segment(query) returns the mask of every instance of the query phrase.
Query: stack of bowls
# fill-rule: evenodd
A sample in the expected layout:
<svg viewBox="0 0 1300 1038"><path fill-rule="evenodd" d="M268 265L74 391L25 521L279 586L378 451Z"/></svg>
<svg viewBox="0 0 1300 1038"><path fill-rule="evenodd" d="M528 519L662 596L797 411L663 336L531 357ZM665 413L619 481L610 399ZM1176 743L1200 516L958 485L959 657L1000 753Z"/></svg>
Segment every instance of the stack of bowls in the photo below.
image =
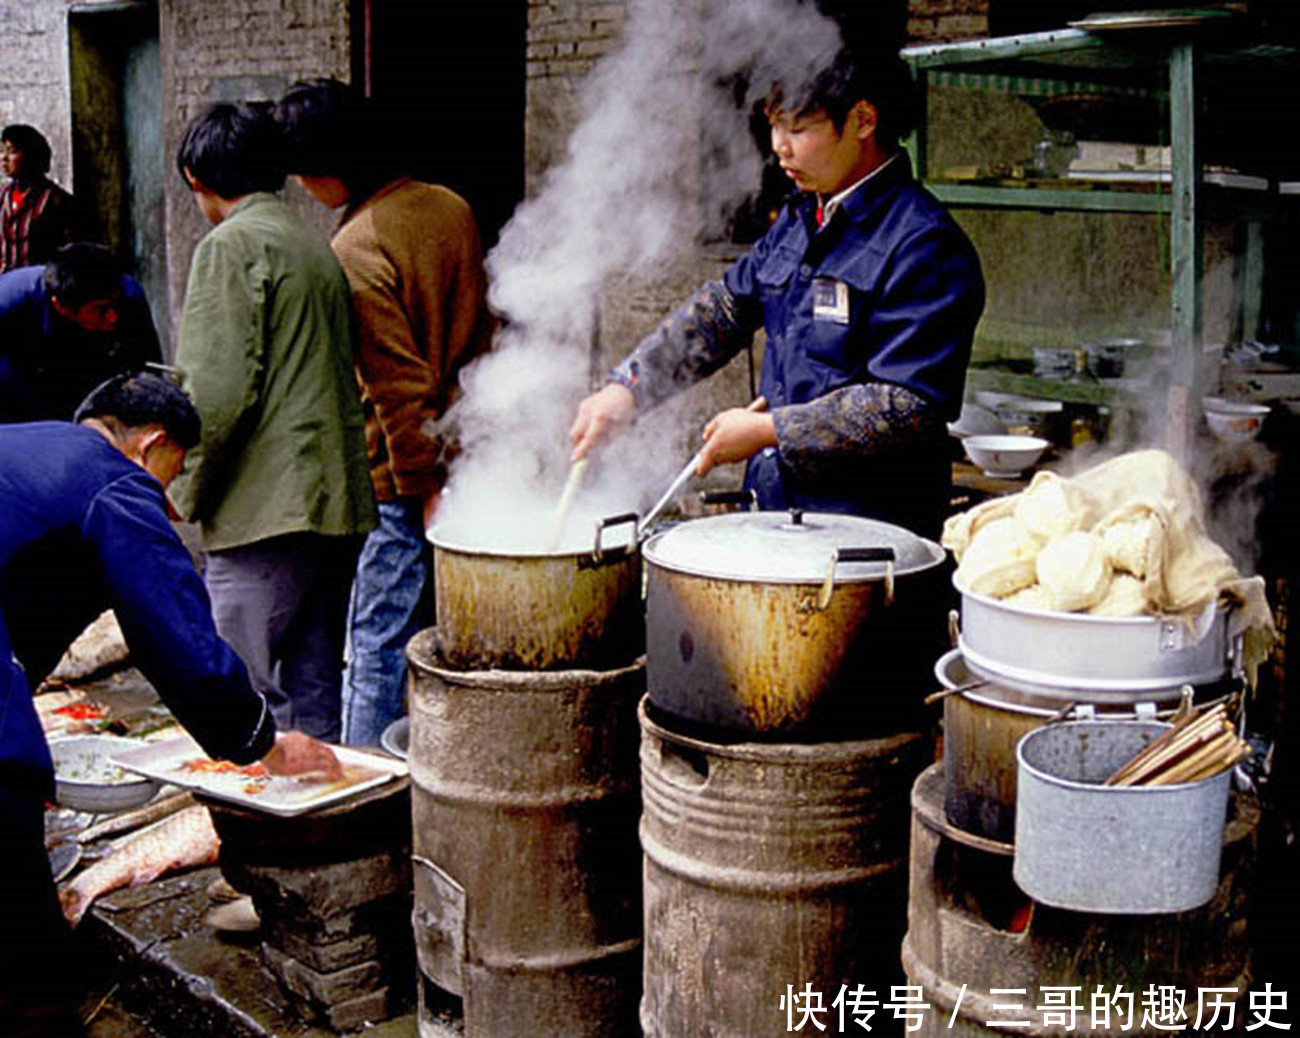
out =
<svg viewBox="0 0 1300 1038"><path fill-rule="evenodd" d="M1033 372L1035 377L1051 380L1064 380L1071 377L1075 369L1074 351L1070 348L1036 347L1033 351Z"/></svg>

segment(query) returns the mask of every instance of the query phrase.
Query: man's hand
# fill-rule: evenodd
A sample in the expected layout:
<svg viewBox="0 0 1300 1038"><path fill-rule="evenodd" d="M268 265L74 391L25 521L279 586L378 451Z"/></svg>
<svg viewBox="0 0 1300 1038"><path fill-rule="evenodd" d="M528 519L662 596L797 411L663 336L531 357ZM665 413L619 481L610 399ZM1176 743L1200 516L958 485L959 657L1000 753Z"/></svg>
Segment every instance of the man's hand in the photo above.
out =
<svg viewBox="0 0 1300 1038"><path fill-rule="evenodd" d="M751 409L733 408L721 412L708 422L703 432L704 445L696 475L703 477L716 465L747 460L762 449L778 444L773 417L768 413L757 413Z"/></svg>
<svg viewBox="0 0 1300 1038"><path fill-rule="evenodd" d="M336 781L345 778L342 765L329 747L304 733L297 731L277 732L275 745L261 761L272 774L288 776L312 775L326 781Z"/></svg>
<svg viewBox="0 0 1300 1038"><path fill-rule="evenodd" d="M599 391L586 397L580 404L569 434L572 447L571 462L585 457L593 448L606 440L630 421L635 409L635 398L630 390L618 383L610 383Z"/></svg>

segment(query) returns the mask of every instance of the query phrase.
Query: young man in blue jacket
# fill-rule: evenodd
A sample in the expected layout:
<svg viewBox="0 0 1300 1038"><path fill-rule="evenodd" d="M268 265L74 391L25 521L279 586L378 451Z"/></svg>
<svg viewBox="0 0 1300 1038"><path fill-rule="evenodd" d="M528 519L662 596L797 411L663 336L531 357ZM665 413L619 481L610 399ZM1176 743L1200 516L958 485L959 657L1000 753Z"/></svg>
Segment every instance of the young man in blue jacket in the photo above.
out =
<svg viewBox="0 0 1300 1038"><path fill-rule="evenodd" d="M575 460L631 419L637 408L652 406L725 365L763 327L767 336L760 388L771 409L761 414L738 408L723 411L706 424L700 476L717 464L748 461L745 482L763 509L797 508L881 518L927 535L937 535L947 509L950 475L945 423L959 411L973 334L984 304L984 288L978 257L964 233L935 199L916 183L898 140L914 122L912 84L896 55L861 61L844 51L833 64L799 89L774 89L767 104L773 152L796 190L769 231L717 282L708 282L638 345L601 390L582 401L571 431Z"/></svg>
<svg viewBox="0 0 1300 1038"><path fill-rule="evenodd" d="M216 633L206 592L187 552L168 521L164 491L199 435L199 417L180 389L156 375L117 376L94 391L77 411L78 423L46 422L0 426L0 641L0 878L0 913L6 919L4 969L0 971L0 1035L80 1033L67 1003L76 999L77 975L69 967L69 934L52 883L43 841L43 805L54 793L51 756L33 702L34 689L88 621L110 606L115 610L134 661L182 723L212 756L247 763L261 758L272 771L287 774L317 769L342 774L332 751L297 731L278 735L266 702L252 687L239 657Z"/></svg>
<svg viewBox="0 0 1300 1038"><path fill-rule="evenodd" d="M162 360L157 334L144 292L106 247L80 241L60 248L46 265L18 268L0 275L0 423L71 419L75 408L92 389L113 375L143 370L148 363Z"/></svg>

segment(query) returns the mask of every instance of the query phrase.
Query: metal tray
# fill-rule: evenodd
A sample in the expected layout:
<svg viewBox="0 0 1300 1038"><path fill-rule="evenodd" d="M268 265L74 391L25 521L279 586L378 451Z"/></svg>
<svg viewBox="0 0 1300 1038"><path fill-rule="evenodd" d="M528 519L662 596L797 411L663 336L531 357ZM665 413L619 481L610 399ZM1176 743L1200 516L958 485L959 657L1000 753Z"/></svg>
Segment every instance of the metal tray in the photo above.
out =
<svg viewBox="0 0 1300 1038"><path fill-rule="evenodd" d="M211 759L190 736L183 736L143 747L111 754L110 760L123 768L247 808L283 817L291 817L333 804L407 774L408 768L404 762L346 747L331 747L344 767L346 777L343 781L303 783L291 777L275 776L265 780L255 779L239 772L211 773L190 771L185 765L194 761Z"/></svg>

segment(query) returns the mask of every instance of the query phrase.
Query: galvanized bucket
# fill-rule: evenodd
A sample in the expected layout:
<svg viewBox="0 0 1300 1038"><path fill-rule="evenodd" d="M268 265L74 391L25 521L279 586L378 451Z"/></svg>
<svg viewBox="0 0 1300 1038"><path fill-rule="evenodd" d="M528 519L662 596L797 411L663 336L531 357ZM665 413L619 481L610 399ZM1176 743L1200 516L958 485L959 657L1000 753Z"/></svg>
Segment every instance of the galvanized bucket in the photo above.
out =
<svg viewBox="0 0 1300 1038"><path fill-rule="evenodd" d="M1101 783L1171 726L1155 721L1079 721L1040 728L1025 735L1017 746L1018 778L1014 880L1029 895L1042 903L1083 912L1139 914L1182 912L1201 906L1213 897L1217 884L1232 772L1201 781L1167 786L1106 787Z"/></svg>
<svg viewBox="0 0 1300 1038"><path fill-rule="evenodd" d="M1145 992L1160 987L1188 992L1189 1011L1198 988L1222 990L1224 1003L1235 1003L1238 1026L1247 1022L1244 1016L1252 983L1251 908L1256 889L1254 863L1261 810L1255 797L1235 791L1223 840L1221 878L1214 898L1195 911L1158 915L1097 914L1068 911L1032 901L1013 884L1011 845L991 844L946 822L942 769L937 763L918 779L912 794L911 875L907 935L900 954L909 984L920 986L930 1007L907 1038L1007 1038L1011 1036L1105 1038L1121 1032L1151 1038L1170 1032L1143 1020L1140 994L1130 1022L1115 998L1114 1013L1089 1014L1090 993ZM1062 1018L1060 993L1072 990L1084 1008L1068 1028ZM1007 1026L1012 1020L1029 1020L1030 1026Z"/></svg>

